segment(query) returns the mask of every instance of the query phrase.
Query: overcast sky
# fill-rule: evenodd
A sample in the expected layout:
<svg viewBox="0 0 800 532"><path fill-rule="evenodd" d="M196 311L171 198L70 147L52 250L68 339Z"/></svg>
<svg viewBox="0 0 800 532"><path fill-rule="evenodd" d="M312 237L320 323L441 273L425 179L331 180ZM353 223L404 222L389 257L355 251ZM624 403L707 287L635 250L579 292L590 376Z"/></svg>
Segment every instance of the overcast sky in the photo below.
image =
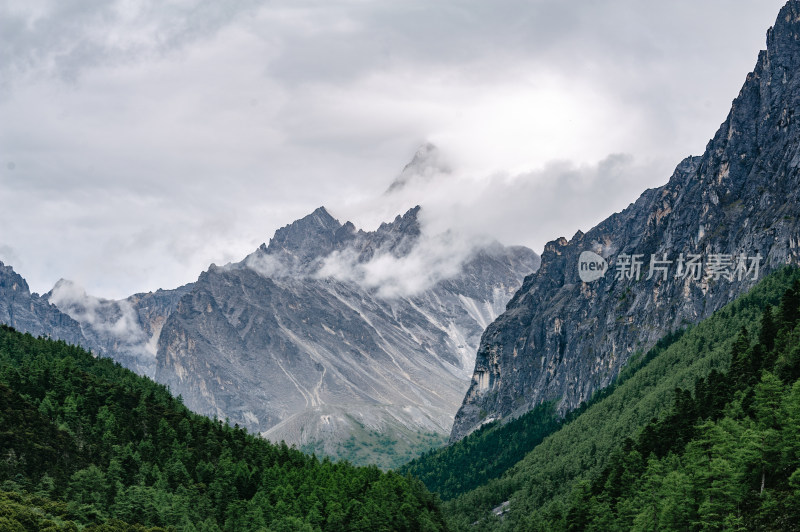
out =
<svg viewBox="0 0 800 532"><path fill-rule="evenodd" d="M13 0L0 2L0 260L12 265L39 292L47 292L60 277L74 279L98 296L115 297L190 282L210 264L240 260L279 228L324 204L335 216L369 230L420 202L432 231L451 227L469 234L488 234L507 244L525 244L540 252L545 242L586 229L632 202L644 189L665 183L682 157L700 153L728 112L782 4L783 0L649 0L351 1ZM435 142L451 173L388 198L382 194L423 142Z"/></svg>

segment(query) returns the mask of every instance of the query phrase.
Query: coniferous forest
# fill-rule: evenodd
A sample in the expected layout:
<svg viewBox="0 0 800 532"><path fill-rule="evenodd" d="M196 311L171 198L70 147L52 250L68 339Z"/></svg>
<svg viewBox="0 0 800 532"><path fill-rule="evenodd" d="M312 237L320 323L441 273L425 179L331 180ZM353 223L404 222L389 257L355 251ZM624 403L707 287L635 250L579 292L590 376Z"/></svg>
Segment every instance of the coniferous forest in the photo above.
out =
<svg viewBox="0 0 800 532"><path fill-rule="evenodd" d="M748 327L743 325L729 350L730 360L726 371L713 370L706 378L697 378L693 388L676 389L671 408L665 415L648 423L635 438L626 438L621 447L616 449L598 476L576 485L563 509L530 524L539 529L592 530L626 529L634 530L796 530L800 525L800 328L800 284L796 281L784 294L777 309L765 306L759 323Z"/></svg>
<svg viewBox="0 0 800 532"><path fill-rule="evenodd" d="M0 531L77 530L226 530L311 531L444 530L444 523L435 497L418 481L372 467L357 467L307 455L283 445L274 445L225 422L193 414L164 387L132 373L109 359L95 358L78 347L19 333L0 325Z"/></svg>

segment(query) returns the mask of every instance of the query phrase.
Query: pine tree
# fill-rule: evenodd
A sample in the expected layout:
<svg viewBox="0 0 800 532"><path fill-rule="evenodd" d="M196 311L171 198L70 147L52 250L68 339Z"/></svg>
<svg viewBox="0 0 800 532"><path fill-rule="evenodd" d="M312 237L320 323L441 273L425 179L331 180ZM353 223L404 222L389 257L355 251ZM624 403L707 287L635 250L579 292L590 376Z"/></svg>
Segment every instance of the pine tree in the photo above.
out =
<svg viewBox="0 0 800 532"><path fill-rule="evenodd" d="M566 517L567 532L581 532L587 529L591 516L591 493L589 484L585 482L580 482L573 491L571 499L571 505Z"/></svg>
<svg viewBox="0 0 800 532"><path fill-rule="evenodd" d="M749 335L745 326L742 326L740 331L732 347L730 368L731 377L736 386L740 388L747 386L752 376L752 365L750 357L750 348Z"/></svg>
<svg viewBox="0 0 800 532"><path fill-rule="evenodd" d="M767 305L764 309L761 320L761 327L759 335L759 343L764 346L765 350L769 353L774 348L775 340L778 331L778 327L773 316L771 305Z"/></svg>
<svg viewBox="0 0 800 532"><path fill-rule="evenodd" d="M781 327L789 330L793 329L800 319L800 283L796 280L792 287L784 292L780 305L780 315Z"/></svg>
<svg viewBox="0 0 800 532"><path fill-rule="evenodd" d="M681 470L673 470L665 476L662 493L663 497L661 517L661 526L666 530L689 530L691 522L696 518L691 495L691 485L689 477Z"/></svg>

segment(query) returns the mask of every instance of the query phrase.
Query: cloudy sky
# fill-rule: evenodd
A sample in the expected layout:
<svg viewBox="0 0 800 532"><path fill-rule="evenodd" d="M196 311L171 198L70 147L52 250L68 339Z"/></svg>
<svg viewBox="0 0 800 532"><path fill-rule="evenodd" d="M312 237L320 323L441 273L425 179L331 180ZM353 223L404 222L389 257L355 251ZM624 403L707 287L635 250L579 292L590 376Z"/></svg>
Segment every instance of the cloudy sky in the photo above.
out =
<svg viewBox="0 0 800 532"><path fill-rule="evenodd" d="M451 227L468 235L488 234L507 244L526 244L538 252L546 241L585 229L632 202L643 189L663 184L685 155L698 154L723 120L784 0L627 0L373 1L51 0L0 0L0 258L27 278L33 290L45 293L61 276L78 281L98 296L115 297L190 282L209 264L240 260L280 227L324 204L336 216L368 229L420 202L431 232ZM453 171L389 197L381 195L425 141L440 147L440 163Z"/></svg>

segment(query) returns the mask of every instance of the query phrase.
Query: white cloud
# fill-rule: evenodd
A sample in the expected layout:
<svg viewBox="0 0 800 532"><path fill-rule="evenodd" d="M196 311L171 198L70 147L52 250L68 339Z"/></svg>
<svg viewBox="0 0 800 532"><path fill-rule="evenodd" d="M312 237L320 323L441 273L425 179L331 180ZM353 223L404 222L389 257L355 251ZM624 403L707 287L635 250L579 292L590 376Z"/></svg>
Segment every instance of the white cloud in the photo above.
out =
<svg viewBox="0 0 800 532"><path fill-rule="evenodd" d="M593 164L577 164L566 160L550 162L536 170L514 174L506 172L489 175L467 173L458 168L446 173L438 173L434 179L412 180L409 185L390 194L352 203L334 211L339 218L353 220L357 226L372 227L417 201L421 204L420 218L427 235L449 233L457 234L464 242L483 241L489 237L497 238L507 245L524 243L539 252L546 242L562 236L569 238L578 230L586 231L612 213L621 211L637 198L640 193L655 181L664 183L667 179L654 179L660 168L656 163L637 160L629 154L612 154Z"/></svg>
<svg viewBox="0 0 800 532"><path fill-rule="evenodd" d="M247 257L244 262L246 266L262 276L268 278L303 277L305 273L289 267L280 255L271 255L260 252L256 252Z"/></svg>
<svg viewBox="0 0 800 532"><path fill-rule="evenodd" d="M335 278L339 280L354 283L384 298L412 297L426 291L440 281L455 277L461 272L463 264L470 258L474 251L486 243L452 231L430 235L423 227L423 232L409 253L399 257L386 250L380 250L367 262L359 261L358 252L350 248L343 251L335 251L325 258L320 269L314 275L318 278Z"/></svg>

